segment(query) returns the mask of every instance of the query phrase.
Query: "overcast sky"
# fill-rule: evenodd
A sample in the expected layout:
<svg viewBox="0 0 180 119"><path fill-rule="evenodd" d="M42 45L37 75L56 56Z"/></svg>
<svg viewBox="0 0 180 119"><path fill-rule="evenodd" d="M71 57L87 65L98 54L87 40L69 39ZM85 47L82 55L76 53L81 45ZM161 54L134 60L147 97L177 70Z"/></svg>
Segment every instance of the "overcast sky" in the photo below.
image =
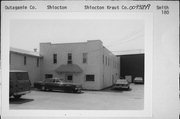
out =
<svg viewBox="0 0 180 119"><path fill-rule="evenodd" d="M39 49L39 43L42 42L63 43L76 42L85 42L88 40L96 40L98 39L102 41L104 46L110 50L111 51L119 51L139 49L144 49L144 22L140 20L87 20L89 19L79 20L75 19L75 20L71 19L67 20L35 20L31 19L33 20L13 20L11 21L10 30L10 45L11 47L23 49L32 51L35 48Z"/></svg>

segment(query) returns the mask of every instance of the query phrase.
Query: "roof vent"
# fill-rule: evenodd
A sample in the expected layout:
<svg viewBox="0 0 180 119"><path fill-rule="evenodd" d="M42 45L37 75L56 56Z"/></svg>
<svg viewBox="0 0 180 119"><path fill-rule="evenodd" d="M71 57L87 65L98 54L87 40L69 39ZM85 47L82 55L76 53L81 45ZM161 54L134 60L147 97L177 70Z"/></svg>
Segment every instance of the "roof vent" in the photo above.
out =
<svg viewBox="0 0 180 119"><path fill-rule="evenodd" d="M34 48L34 52L37 52L37 48Z"/></svg>

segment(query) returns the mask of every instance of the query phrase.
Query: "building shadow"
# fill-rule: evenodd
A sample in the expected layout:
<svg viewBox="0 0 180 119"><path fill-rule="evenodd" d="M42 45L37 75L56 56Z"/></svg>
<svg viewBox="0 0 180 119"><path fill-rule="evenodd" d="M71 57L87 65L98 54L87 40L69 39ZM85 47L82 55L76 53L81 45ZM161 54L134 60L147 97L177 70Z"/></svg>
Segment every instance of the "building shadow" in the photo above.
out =
<svg viewBox="0 0 180 119"><path fill-rule="evenodd" d="M132 89L131 88L127 89L123 88L113 88L110 90L115 91L131 91Z"/></svg>
<svg viewBox="0 0 180 119"><path fill-rule="evenodd" d="M127 89L123 88L114 88L112 85L111 87L103 89L102 91L105 92L113 92L120 93L126 91L131 91L132 89L131 88Z"/></svg>
<svg viewBox="0 0 180 119"><path fill-rule="evenodd" d="M34 101L34 99L30 99L20 98L21 99L10 98L9 101L10 104L21 104L29 102Z"/></svg>
<svg viewBox="0 0 180 119"><path fill-rule="evenodd" d="M83 94L84 92L83 91L79 92L66 91L62 90L48 90L44 91L45 92L50 92L57 93L61 93L74 94ZM39 91L43 92L43 91L39 90L35 90L38 91Z"/></svg>

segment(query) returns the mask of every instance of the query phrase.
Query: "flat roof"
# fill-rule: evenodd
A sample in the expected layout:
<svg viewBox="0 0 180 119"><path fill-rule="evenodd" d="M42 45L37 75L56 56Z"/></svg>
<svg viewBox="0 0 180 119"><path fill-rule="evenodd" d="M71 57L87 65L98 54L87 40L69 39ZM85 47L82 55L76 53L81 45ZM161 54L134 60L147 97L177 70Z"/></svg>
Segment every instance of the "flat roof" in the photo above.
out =
<svg viewBox="0 0 180 119"><path fill-rule="evenodd" d="M32 56L37 57L42 57L39 53L39 52L28 51L23 49L21 49L10 47L10 52L12 52L20 54Z"/></svg>
<svg viewBox="0 0 180 119"><path fill-rule="evenodd" d="M11 70L8 72L26 72L28 71L20 70Z"/></svg>
<svg viewBox="0 0 180 119"><path fill-rule="evenodd" d="M95 40L90 40L79 42L70 42L56 43L46 42L42 42L39 44L44 44L57 45L62 45L75 44L85 44L89 42L99 42L103 43L101 40L97 39Z"/></svg>
<svg viewBox="0 0 180 119"><path fill-rule="evenodd" d="M135 50L131 50L117 51L113 51L115 52L112 51L116 56L124 55L128 55L139 54L144 54L144 49L133 49Z"/></svg>

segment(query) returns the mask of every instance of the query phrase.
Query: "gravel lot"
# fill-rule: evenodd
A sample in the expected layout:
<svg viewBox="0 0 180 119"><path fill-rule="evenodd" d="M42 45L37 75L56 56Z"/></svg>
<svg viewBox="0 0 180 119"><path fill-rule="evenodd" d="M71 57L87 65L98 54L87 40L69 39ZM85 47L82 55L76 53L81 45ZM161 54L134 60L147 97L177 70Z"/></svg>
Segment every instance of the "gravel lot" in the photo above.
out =
<svg viewBox="0 0 180 119"><path fill-rule="evenodd" d="M81 94L67 93L58 91L54 92L49 92L34 90L29 94L22 96L22 98L18 100L16 100L13 98L10 99L10 109L39 109L44 110L42 109L48 110L46 109L53 110L139 110L143 109L144 103L144 85L139 85L131 84L131 90L115 90L111 88L99 91L84 91L83 90Z"/></svg>

